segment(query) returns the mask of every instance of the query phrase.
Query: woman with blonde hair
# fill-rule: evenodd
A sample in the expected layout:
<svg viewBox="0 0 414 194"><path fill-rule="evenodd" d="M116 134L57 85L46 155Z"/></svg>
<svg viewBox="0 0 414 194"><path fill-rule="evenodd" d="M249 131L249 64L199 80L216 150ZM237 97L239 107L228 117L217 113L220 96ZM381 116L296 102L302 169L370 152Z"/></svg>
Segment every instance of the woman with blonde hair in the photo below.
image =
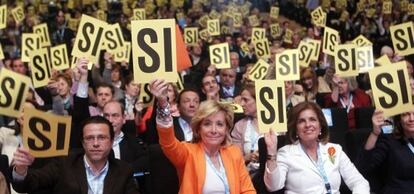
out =
<svg viewBox="0 0 414 194"><path fill-rule="evenodd" d="M193 138L192 143L180 142L175 138L173 124L166 93L168 85L164 80L156 79L150 82L150 88L151 92L158 100L157 114L156 118L159 137L159 142L164 153L176 168L179 177L180 187L179 193L207 194L212 193L238 194L241 193L256 193L251 181L250 177L245 167L243 158L239 148L235 146L231 145L230 130L233 126L233 111L229 106L212 100L208 100L202 103L192 119L191 124L193 131Z"/></svg>

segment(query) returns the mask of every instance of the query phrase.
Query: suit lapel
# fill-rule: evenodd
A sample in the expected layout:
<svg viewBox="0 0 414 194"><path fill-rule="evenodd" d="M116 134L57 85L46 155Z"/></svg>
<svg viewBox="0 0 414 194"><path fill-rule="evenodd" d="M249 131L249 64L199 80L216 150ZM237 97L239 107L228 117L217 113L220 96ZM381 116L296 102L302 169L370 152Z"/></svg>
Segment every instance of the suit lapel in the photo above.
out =
<svg viewBox="0 0 414 194"><path fill-rule="evenodd" d="M320 176L319 171L317 169L315 165L308 156L302 148L300 143L298 142L294 144L293 153L296 157L294 158L297 158L298 162L304 165L305 165L319 176Z"/></svg>
<svg viewBox="0 0 414 194"><path fill-rule="evenodd" d="M78 160L75 165L77 166L74 169L75 180L77 180L79 185L80 185L80 189L82 194L87 194L88 192L88 185L86 171L84 162L83 157L84 156L80 156L78 159Z"/></svg>
<svg viewBox="0 0 414 194"><path fill-rule="evenodd" d="M179 118L178 117L174 117L173 121L174 127L174 131L176 138L180 141L184 141L185 139L183 131L181 126L179 122Z"/></svg>
<svg viewBox="0 0 414 194"><path fill-rule="evenodd" d="M108 172L104 180L104 185L103 194L107 194L112 193L114 183L117 181L113 180L116 178L116 173L114 165L115 165L114 162L110 161L113 160L108 158L109 165L108 166Z"/></svg>

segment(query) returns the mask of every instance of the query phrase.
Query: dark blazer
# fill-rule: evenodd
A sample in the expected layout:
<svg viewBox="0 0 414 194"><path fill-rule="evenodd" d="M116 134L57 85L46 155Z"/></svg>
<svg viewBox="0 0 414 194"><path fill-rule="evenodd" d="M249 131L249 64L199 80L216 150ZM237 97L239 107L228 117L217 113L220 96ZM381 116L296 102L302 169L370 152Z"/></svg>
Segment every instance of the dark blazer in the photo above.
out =
<svg viewBox="0 0 414 194"><path fill-rule="evenodd" d="M153 144L159 144L159 140L158 133L156 129L155 118L154 119L150 119L147 124L147 129L148 127L145 137L145 141L148 145ZM178 117L173 117L173 121L175 137L180 141L184 141L185 139L183 131L179 123Z"/></svg>
<svg viewBox="0 0 414 194"><path fill-rule="evenodd" d="M29 192L38 190L46 187L53 188L53 193L60 194L88 194L88 186L85 167L84 164L84 152L77 152L79 153L72 154L67 157L62 157L50 163L41 169L35 170L29 170L24 181L13 182L13 188L18 192ZM133 178L132 169L124 162L110 157L108 159L109 165L109 169L104 181L104 185L103 194L118 194L123 193L134 194L138 193L138 187Z"/></svg>
<svg viewBox="0 0 414 194"><path fill-rule="evenodd" d="M241 86L239 84L235 84L235 87L232 97L233 98L237 96L241 93ZM223 91L223 87L225 87L220 84L220 88L219 95L221 99L226 99L224 98L225 96Z"/></svg>
<svg viewBox="0 0 414 194"><path fill-rule="evenodd" d="M134 173L137 172L143 172L147 171L148 160L148 156L146 151L145 151L144 147L141 143L138 138L133 137L127 134L125 134L123 139L120 143L119 145L120 149L120 159L130 164L130 165L133 169Z"/></svg>

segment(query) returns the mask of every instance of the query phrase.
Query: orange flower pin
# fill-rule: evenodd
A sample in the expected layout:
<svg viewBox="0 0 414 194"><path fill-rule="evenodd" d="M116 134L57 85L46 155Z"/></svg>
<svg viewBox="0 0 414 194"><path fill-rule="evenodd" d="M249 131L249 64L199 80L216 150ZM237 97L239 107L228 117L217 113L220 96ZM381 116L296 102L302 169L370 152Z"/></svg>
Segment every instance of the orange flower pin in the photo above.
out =
<svg viewBox="0 0 414 194"><path fill-rule="evenodd" d="M334 147L329 147L328 150L329 158L332 163L336 162L335 161L334 154L335 156L336 151Z"/></svg>

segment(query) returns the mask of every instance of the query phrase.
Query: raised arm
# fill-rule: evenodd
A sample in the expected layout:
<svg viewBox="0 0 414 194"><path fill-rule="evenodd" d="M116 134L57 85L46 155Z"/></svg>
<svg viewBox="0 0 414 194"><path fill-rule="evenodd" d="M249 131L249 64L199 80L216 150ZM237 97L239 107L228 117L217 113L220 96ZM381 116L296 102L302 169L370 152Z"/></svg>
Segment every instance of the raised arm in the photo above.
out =
<svg viewBox="0 0 414 194"><path fill-rule="evenodd" d="M383 111L379 110L375 110L375 111L373 114L372 119L373 129L368 138L364 148L366 149L364 150L370 150L374 148L375 148L376 143L380 134L381 134L381 127L384 125L385 121L384 115Z"/></svg>

